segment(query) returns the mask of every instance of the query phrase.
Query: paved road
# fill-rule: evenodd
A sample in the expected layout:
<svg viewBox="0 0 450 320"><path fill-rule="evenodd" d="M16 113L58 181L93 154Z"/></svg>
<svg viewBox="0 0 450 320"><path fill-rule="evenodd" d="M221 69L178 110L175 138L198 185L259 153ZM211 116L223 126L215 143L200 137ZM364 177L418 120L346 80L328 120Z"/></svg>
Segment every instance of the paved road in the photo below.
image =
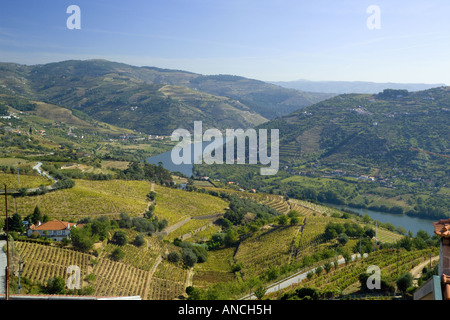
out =
<svg viewBox="0 0 450 320"><path fill-rule="evenodd" d="M32 168L35 170L41 175L46 177L49 178L49 179L54 181L55 184L57 182L57 180L41 169L41 166L44 165L40 162L39 162Z"/></svg>
<svg viewBox="0 0 450 320"><path fill-rule="evenodd" d="M3 250L3 246L7 245L6 244L6 240L0 240L0 294L5 294L5 269L7 265L7 261L6 254Z"/></svg>
<svg viewBox="0 0 450 320"><path fill-rule="evenodd" d="M266 294L278 291L287 287L294 284L299 283L306 278L308 273L311 271L315 272L315 268L310 270L303 272L298 273L271 285L267 287ZM252 300L256 299L256 297L253 293L252 295L247 295L244 297L239 300ZM357 258L361 256L358 254L356 254L352 256L352 260L356 259ZM346 262L345 261L342 257L342 259L338 260L338 264L342 264ZM365 252L363 255L364 259L368 256Z"/></svg>

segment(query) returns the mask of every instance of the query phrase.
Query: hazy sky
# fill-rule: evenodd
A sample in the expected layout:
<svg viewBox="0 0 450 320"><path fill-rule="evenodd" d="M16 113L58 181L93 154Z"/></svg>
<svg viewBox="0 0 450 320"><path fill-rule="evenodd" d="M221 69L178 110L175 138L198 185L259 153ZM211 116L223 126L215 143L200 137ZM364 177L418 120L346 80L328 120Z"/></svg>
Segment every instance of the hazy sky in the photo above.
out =
<svg viewBox="0 0 450 320"><path fill-rule="evenodd" d="M450 0L415 1L311 0L132 0L125 1L111 0L42 0L36 1L0 0L0 61L34 64L74 59L100 58L137 65L179 69L205 74L231 74L269 81L294 80L298 79L391 82L450 83ZM69 29L65 23L72 14L65 12L70 5L78 5L81 11L81 29ZM375 4L380 10L379 29L369 29L366 22L374 14L366 9Z"/></svg>

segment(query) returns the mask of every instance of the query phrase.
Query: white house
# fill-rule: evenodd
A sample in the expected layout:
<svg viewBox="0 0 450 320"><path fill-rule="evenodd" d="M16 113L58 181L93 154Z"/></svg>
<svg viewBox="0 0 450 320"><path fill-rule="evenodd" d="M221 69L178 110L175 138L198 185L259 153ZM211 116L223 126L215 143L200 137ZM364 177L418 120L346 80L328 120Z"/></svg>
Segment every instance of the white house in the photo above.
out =
<svg viewBox="0 0 450 320"><path fill-rule="evenodd" d="M32 224L27 231L27 236L30 237L33 232L37 232L41 235L52 239L56 241L60 241L66 238L70 238L70 233L72 228L77 227L76 223L71 223L55 219L45 223L41 223L39 220L37 224ZM77 226L81 228L81 225Z"/></svg>

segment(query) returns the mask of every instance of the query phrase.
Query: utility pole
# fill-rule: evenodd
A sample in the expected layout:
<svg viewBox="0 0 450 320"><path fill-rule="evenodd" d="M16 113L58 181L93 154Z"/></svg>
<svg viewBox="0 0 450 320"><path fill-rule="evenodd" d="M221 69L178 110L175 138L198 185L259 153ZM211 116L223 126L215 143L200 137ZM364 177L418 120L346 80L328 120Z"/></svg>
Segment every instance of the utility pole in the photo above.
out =
<svg viewBox="0 0 450 320"><path fill-rule="evenodd" d="M6 239L7 237L6 243L7 251L6 249L7 261L7 265L5 271L5 296L6 300L9 300L9 251L9 231L8 214L7 195L7 187L5 183L5 199L6 219Z"/></svg>

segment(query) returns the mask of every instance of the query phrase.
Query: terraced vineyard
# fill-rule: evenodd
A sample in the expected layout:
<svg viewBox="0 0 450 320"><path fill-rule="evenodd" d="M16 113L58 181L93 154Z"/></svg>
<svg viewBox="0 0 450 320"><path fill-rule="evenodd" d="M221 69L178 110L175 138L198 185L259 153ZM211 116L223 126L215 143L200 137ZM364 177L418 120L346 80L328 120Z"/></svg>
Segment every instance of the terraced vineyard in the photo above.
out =
<svg viewBox="0 0 450 320"><path fill-rule="evenodd" d="M124 257L121 261L134 267L140 269L147 271L150 271L155 264L159 257L158 251L148 250L144 250L135 246L130 244L126 244L125 246L120 246L110 243L108 243L104 248L101 253L100 257L105 259L110 257L111 253L117 248L120 247L124 253Z"/></svg>
<svg viewBox="0 0 450 320"><path fill-rule="evenodd" d="M253 276L258 275L267 270L272 266L281 266L289 263L289 259L291 254L291 249L295 240L299 226L290 226L288 227L277 227L273 229L264 231L260 231L256 233L249 238L241 242L234 258L237 263L243 263L243 267L242 271L245 279Z"/></svg>
<svg viewBox="0 0 450 320"><path fill-rule="evenodd" d="M8 190L16 190L22 188L37 188L42 185L49 186L54 182L51 180L36 174L32 175L16 174L6 173L0 172L0 185L3 191L5 183L7 186Z"/></svg>
<svg viewBox="0 0 450 320"><path fill-rule="evenodd" d="M110 259L110 254L117 246L110 243L100 248L100 253L98 257L90 254L78 252L68 248L62 248L50 245L46 245L30 242L15 242L15 248L22 258L25 264L23 276L36 283L44 284L51 278L60 277L65 280L68 276L67 267L71 265L79 266L81 273L81 279L85 280L88 275L94 275L94 280L83 281L82 288L90 284L94 290L94 295L101 296L128 296L139 295L144 299L174 299L184 294L189 274L188 270L179 265L175 265L162 259L160 255L171 250L176 250L174 246L162 242L155 237L146 237L147 245L139 248L129 244L121 247L125 255L121 261L114 261Z"/></svg>
<svg viewBox="0 0 450 320"><path fill-rule="evenodd" d="M420 263L429 259L430 253L434 255L438 253L438 248L427 249L410 251L400 250L398 256L398 272L397 269L397 252L393 249L384 249L373 252L367 258L357 259L347 265L335 269L333 268L329 273L323 272L320 276L314 275L310 280L306 279L301 283L294 285L287 289L270 295L271 298L279 298L285 293L291 290L303 287L310 287L337 294L341 293L350 286L359 283L358 276L366 271L369 266L374 265L378 266L381 270L382 277L397 277L411 270ZM352 292L346 291L347 294Z"/></svg>
<svg viewBox="0 0 450 320"><path fill-rule="evenodd" d="M277 195L266 195L265 199L263 200L258 200L262 203L267 205L280 212L284 214L287 214L290 210L291 209L289 203L285 201L283 196Z"/></svg>
<svg viewBox="0 0 450 320"><path fill-rule="evenodd" d="M99 259L99 262L93 267L93 273L96 277L95 286L95 295L102 296L128 296L139 295L144 298L147 288L148 280L151 275L148 271L143 270L124 263L113 261L109 259Z"/></svg>
<svg viewBox="0 0 450 320"><path fill-rule="evenodd" d="M58 277L67 278L67 268L71 265L75 265L80 268L82 280L90 271L90 263L94 256L84 253L78 252L73 250L44 245L35 243L15 241L14 244L15 248L20 255L25 265L22 276L28 278L34 282L44 284L50 278Z"/></svg>
<svg viewBox="0 0 450 320"><path fill-rule="evenodd" d="M158 266L151 279L150 284L150 288L148 296L148 300L168 300L176 298L184 294L189 274L188 270L174 265L166 261L162 261Z"/></svg>
<svg viewBox="0 0 450 320"><path fill-rule="evenodd" d="M107 215L111 217L116 217L122 212L128 213L130 216L134 216L143 214L148 206L148 202L146 196L150 191L151 187L151 183L147 181L126 181L120 180L98 181L75 180L76 184L73 188L51 192L39 196L11 198L8 202L20 215L25 216L33 212L35 206L39 206L42 213L58 219L67 220L73 219L74 220L87 216L94 217L97 215Z"/></svg>
<svg viewBox="0 0 450 320"><path fill-rule="evenodd" d="M306 211L307 215L311 214L315 212L317 214L322 214L330 215L333 213L340 213L340 211L336 209L321 205L306 201L302 200L294 199L289 199L289 201L292 205L296 205L298 207L302 207L308 209L310 209L310 211Z"/></svg>
<svg viewBox="0 0 450 320"><path fill-rule="evenodd" d="M157 194L156 199L156 203L155 214L158 218L167 220L169 226L181 221L189 217L208 215L219 213L223 213L228 206L228 203L220 198L205 194L193 192L187 192L182 190L164 187L156 185L154 190Z"/></svg>
<svg viewBox="0 0 450 320"><path fill-rule="evenodd" d="M195 231L199 229L207 228L211 223L211 221L207 219L197 220L199 219L192 219L179 228L175 230L165 237L166 240L172 241L177 238L180 237L187 235L193 236L196 232Z"/></svg>
<svg viewBox="0 0 450 320"><path fill-rule="evenodd" d="M231 268L233 263L233 257L235 248L229 247L208 252L208 260L205 262L200 264L196 264L194 268L193 285L197 287L208 288L212 284L219 282L223 282L232 281L236 278L235 274L231 272Z"/></svg>

